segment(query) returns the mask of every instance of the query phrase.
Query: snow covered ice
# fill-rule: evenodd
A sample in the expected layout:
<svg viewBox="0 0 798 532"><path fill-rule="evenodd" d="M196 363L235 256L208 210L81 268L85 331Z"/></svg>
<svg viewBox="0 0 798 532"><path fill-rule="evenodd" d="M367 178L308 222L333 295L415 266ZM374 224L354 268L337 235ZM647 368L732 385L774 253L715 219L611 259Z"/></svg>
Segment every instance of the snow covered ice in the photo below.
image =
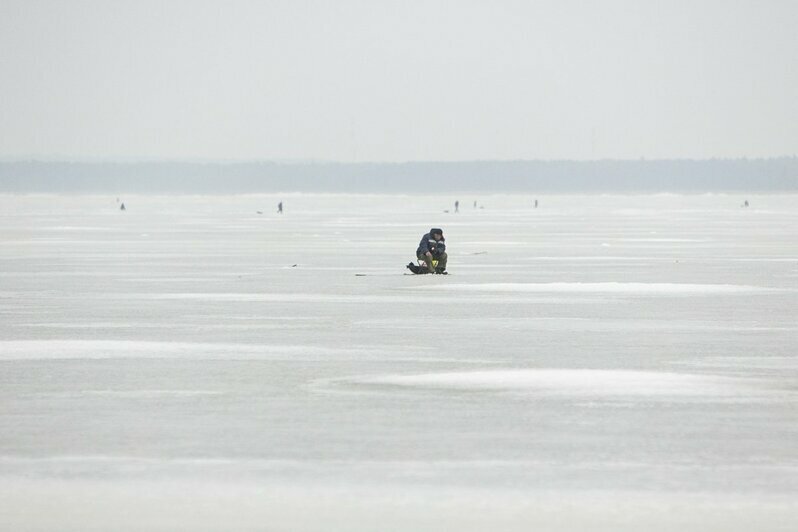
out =
<svg viewBox="0 0 798 532"><path fill-rule="evenodd" d="M0 528L7 530L345 530L472 531L583 530L797 530L798 512L798 196L673 195L540 197L500 196L461 199L460 214L446 213L455 198L364 195L124 197L125 213L107 196L0 196ZM404 276L420 236L432 226L445 229L451 276ZM274 212L282 199L286 213Z"/></svg>

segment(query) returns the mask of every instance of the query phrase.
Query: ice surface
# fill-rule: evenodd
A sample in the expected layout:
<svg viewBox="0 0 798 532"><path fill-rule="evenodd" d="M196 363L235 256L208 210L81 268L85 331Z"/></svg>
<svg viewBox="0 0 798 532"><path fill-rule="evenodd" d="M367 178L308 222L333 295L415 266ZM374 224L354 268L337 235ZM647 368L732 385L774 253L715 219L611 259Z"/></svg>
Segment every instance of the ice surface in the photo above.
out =
<svg viewBox="0 0 798 532"><path fill-rule="evenodd" d="M124 197L128 211L118 212L115 197L0 196L0 530L59 530L498 530L798 530L798 196L563 196L533 198L521 196L451 197L308 195L213 197ZM450 276L405 276L420 236L432 226L444 227L450 254ZM443 213L457 198L466 206L459 214ZM281 199L287 214L273 213ZM468 209L474 199L486 209Z"/></svg>
<svg viewBox="0 0 798 532"><path fill-rule="evenodd" d="M481 291L494 292L578 292L601 293L658 294L679 294L749 292L766 291L771 289L761 287L742 285L670 283L628 283L616 282L594 283L556 283L490 283L468 284L451 284L442 288L450 290Z"/></svg>

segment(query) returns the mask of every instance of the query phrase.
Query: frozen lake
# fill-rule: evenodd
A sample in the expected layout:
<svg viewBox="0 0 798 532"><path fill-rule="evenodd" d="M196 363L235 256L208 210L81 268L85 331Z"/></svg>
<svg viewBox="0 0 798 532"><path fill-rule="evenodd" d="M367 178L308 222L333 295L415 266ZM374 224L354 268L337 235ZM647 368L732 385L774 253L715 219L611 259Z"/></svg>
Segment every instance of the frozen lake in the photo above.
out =
<svg viewBox="0 0 798 532"><path fill-rule="evenodd" d="M288 195L221 197L123 197L128 210L121 213L113 196L0 196L0 528L9 530L176 529L301 531L754 530L797 530L798 518L798 196L545 196L533 210L533 198L521 196L422 198L407 196ZM448 276L404 276L419 239L432 226L443 227L450 255ZM444 213L457 198L462 212ZM274 213L281 198L287 212Z"/></svg>

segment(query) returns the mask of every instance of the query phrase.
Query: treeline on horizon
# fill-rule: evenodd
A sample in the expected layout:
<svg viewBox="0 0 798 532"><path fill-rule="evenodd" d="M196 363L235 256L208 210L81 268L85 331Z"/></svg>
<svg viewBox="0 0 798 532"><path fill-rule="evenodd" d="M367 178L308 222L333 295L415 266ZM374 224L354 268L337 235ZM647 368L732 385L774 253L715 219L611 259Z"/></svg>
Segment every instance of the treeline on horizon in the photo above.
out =
<svg viewBox="0 0 798 532"><path fill-rule="evenodd" d="M798 191L798 157L761 159L548 161L487 161L453 162L364 163L194 162L68 162L27 160L0 161L0 193L110 193L225 194L286 192L395 193L437 193L464 192L503 193L522 192L583 193L606 192L765 192Z"/></svg>

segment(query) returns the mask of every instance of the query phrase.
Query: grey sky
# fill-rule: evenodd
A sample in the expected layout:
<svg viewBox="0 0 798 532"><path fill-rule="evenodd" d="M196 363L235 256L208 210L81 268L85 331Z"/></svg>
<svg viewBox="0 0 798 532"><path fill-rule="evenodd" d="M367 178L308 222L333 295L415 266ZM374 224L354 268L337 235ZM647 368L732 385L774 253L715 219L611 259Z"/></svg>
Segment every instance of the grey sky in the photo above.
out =
<svg viewBox="0 0 798 532"><path fill-rule="evenodd" d="M251 159L310 159L371 161L573 158L692 158L791 155L798 151L798 1L654 1L424 2L397 1L175 2L109 1L84 2L0 0L0 157Z"/></svg>

